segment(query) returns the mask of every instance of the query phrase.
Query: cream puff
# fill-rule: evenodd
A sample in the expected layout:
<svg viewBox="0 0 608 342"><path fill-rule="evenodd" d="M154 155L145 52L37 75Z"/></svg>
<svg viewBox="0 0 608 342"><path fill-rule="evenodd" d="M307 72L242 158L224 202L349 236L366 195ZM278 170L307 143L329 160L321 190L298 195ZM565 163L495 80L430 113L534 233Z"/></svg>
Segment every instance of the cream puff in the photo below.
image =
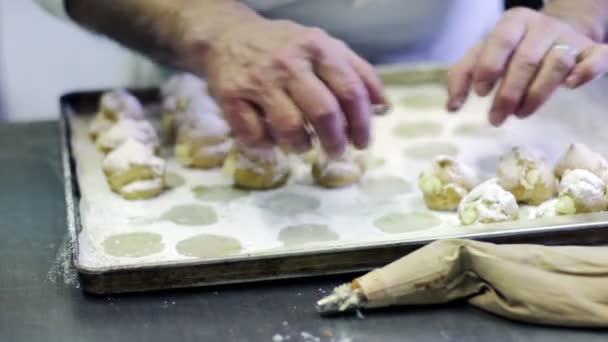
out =
<svg viewBox="0 0 608 342"><path fill-rule="evenodd" d="M144 199L155 197L161 193L165 184L165 161L155 156L152 150L146 145L134 139L129 139L106 156L102 164L103 171L110 187L116 193L129 200Z"/></svg>
<svg viewBox="0 0 608 342"><path fill-rule="evenodd" d="M225 172L233 176L235 186L240 188L256 190L267 190L277 188L285 184L289 177L291 169L289 159L285 153L278 147L264 148L255 148L247 147L239 143L236 147L230 154L225 164Z"/></svg>
<svg viewBox="0 0 608 342"><path fill-rule="evenodd" d="M578 143L576 144L571 144L565 154L559 160L554 171L557 178L561 179L567 170L583 169L588 171L600 178L603 182L608 184L608 161L601 155L591 150L584 144Z"/></svg>
<svg viewBox="0 0 608 342"><path fill-rule="evenodd" d="M426 205L429 209L447 211L456 210L460 202L465 195L478 184L478 180L473 170L465 165L448 156L438 156L434 160L431 166L427 170L423 171L419 177L418 184L419 188L423 194L424 200Z"/></svg>
<svg viewBox="0 0 608 342"><path fill-rule="evenodd" d="M519 202L532 205L537 205L553 197L556 191L556 180L551 166L541 152L533 149L516 147L501 157L498 167L497 173L498 183L502 188L512 193Z"/></svg>
<svg viewBox="0 0 608 342"><path fill-rule="evenodd" d="M177 129L177 135L175 149L175 156L184 166L198 168L210 168L221 167L232 147L232 141L230 137L230 128L222 117L219 114L209 113L204 115L193 115L183 119Z"/></svg>
<svg viewBox="0 0 608 342"><path fill-rule="evenodd" d="M607 205L606 192L606 185L599 177L587 170L579 169L574 170L568 170L564 173L561 181L559 185L559 193L558 200L556 204L556 212L560 215L569 215L583 213L597 212L605 210Z"/></svg>
<svg viewBox="0 0 608 342"><path fill-rule="evenodd" d="M115 149L121 145L127 140L132 139L137 141L147 146L155 151L159 148L159 140L156 131L150 122L142 120L137 121L129 118L125 118L114 124L109 130L108 130L99 136L96 143L99 150L105 153L107 153Z"/></svg>
<svg viewBox="0 0 608 342"><path fill-rule="evenodd" d="M519 208L515 196L501 187L495 178L485 182L472 189L462 200L458 208L458 214L460 222L464 225L468 225L480 223L485 224L516 220L519 216Z"/></svg>
<svg viewBox="0 0 608 342"><path fill-rule="evenodd" d="M364 175L366 168L366 159L362 152L356 151L349 147L346 152L340 157L336 159L331 159L319 148L312 166L312 175L315 182L319 185L326 188L337 188L349 186L359 181Z"/></svg>

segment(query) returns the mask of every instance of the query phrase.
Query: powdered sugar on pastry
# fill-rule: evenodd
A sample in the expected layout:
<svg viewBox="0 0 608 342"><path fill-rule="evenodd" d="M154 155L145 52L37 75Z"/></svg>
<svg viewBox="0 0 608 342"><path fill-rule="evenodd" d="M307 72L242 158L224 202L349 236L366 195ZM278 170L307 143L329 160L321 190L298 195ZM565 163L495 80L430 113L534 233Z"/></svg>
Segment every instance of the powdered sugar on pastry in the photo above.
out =
<svg viewBox="0 0 608 342"><path fill-rule="evenodd" d="M316 159L313 164L312 173L315 180L319 185L330 188L344 187L358 182L364 174L366 168L364 156L362 152L356 151L350 146L343 155L336 159L330 159L321 148L318 148Z"/></svg>
<svg viewBox="0 0 608 342"><path fill-rule="evenodd" d="M134 139L129 139L105 157L102 164L104 171L112 173L126 171L134 165L141 165L149 167L156 174L160 176L164 173L165 163L163 159L156 157L151 149L146 145Z"/></svg>
<svg viewBox="0 0 608 342"><path fill-rule="evenodd" d="M433 161L432 165L426 170L422 172L419 178L418 185L424 196L425 203L430 209L437 210L456 210L461 200L478 182L477 177L472 169L465 165L448 156L438 156Z"/></svg>
<svg viewBox="0 0 608 342"><path fill-rule="evenodd" d="M271 165L275 168L277 173L281 173L289 169L289 160L285 154L277 147L269 148L256 148L244 146L243 144L238 144L238 150L239 152L237 161L239 168L250 170L259 173L264 173L264 165Z"/></svg>
<svg viewBox="0 0 608 342"><path fill-rule="evenodd" d="M115 124L108 130L104 133L100 135L97 141L98 147L103 151L110 151L116 148L129 139L135 140L154 149L158 147L159 143L157 134L154 128L150 122L144 120L138 121L128 118L124 118Z"/></svg>
<svg viewBox="0 0 608 342"><path fill-rule="evenodd" d="M181 112L192 111L198 113L219 113L219 109L213 98L209 96L206 82L192 74L186 73L182 73L171 77L161 88L161 92L164 99L170 101L166 103L166 108L177 114Z"/></svg>
<svg viewBox="0 0 608 342"><path fill-rule="evenodd" d="M580 169L570 170L565 172L559 186L559 199L557 205L557 212L563 215L603 211L606 207L606 184L598 177L589 171Z"/></svg>
<svg viewBox="0 0 608 342"><path fill-rule="evenodd" d="M103 94L100 100L100 112L108 119L112 121L118 121L124 118L129 118L137 120L140 120L144 118L144 110L139 100L134 96L125 90L119 89L121 90L114 90Z"/></svg>
<svg viewBox="0 0 608 342"><path fill-rule="evenodd" d="M516 220L519 214L519 208L514 195L501 188L496 179L491 179L479 185L463 198L458 208L459 219L463 225L468 225L478 223L491 223Z"/></svg>
<svg viewBox="0 0 608 342"><path fill-rule="evenodd" d="M126 199L133 200L146 199L154 197L161 193L164 187L165 171L165 161L155 156L149 147L133 139L129 139L123 144L111 153L103 160L102 167L108 184L113 191Z"/></svg>
<svg viewBox="0 0 608 342"><path fill-rule="evenodd" d="M200 115L194 114L184 117L183 121L179 123L178 130L178 141L189 140L215 140L219 138L222 140L228 136L230 132L230 128L224 119L219 114L211 113L204 115Z"/></svg>
<svg viewBox="0 0 608 342"><path fill-rule="evenodd" d="M554 195L556 188L556 181L551 167L542 152L529 148L516 147L501 157L497 173L498 181L500 186L514 195L518 201L534 205L539 204L549 199Z"/></svg>
<svg viewBox="0 0 608 342"><path fill-rule="evenodd" d="M97 114L90 123L89 128L89 134L91 138L95 141L99 136L101 134L105 132L111 128L114 124L114 123L101 114Z"/></svg>
<svg viewBox="0 0 608 342"><path fill-rule="evenodd" d="M558 199L554 198L547 201L546 201L537 207L534 211L534 218L552 217L558 215L557 209Z"/></svg>
<svg viewBox="0 0 608 342"><path fill-rule="evenodd" d="M190 73L180 73L172 76L161 86L161 93L163 97L180 96L185 96L198 97L204 92L206 92L207 86L206 82L200 78Z"/></svg>
<svg viewBox="0 0 608 342"><path fill-rule="evenodd" d="M562 158L559 160L555 169L555 175L559 178L561 178L567 170L584 169L594 174L607 184L608 182L608 162L604 157L588 148L585 144L578 143L570 145L570 146Z"/></svg>

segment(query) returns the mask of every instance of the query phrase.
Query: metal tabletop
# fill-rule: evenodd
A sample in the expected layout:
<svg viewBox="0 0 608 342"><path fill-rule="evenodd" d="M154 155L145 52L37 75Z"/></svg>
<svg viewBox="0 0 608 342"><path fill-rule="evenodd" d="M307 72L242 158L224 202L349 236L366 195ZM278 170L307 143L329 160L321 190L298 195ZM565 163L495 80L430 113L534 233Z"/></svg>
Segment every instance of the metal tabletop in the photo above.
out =
<svg viewBox="0 0 608 342"><path fill-rule="evenodd" d="M348 281L351 277L329 278L192 290L105 297L92 297L83 294L67 261L65 212L59 150L59 131L56 121L27 124L2 124L0 130L0 341L22 342L121 341L171 342L196 341L272 341L281 337L286 341L512 341L606 341L608 332L551 328L520 324L497 317L459 303L447 306L384 310L364 313L364 317L320 318L313 306L314 302L338 284Z"/></svg>

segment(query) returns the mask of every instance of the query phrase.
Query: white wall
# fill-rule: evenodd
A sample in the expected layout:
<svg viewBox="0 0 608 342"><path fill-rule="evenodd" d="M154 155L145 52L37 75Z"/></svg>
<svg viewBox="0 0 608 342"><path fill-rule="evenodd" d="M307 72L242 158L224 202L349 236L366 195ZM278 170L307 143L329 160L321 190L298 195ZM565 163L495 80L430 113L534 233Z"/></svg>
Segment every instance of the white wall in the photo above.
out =
<svg viewBox="0 0 608 342"><path fill-rule="evenodd" d="M31 0L0 0L0 91L4 92L0 96L4 103L5 115L10 120L34 120L54 118L58 115L58 97L64 92L75 89L120 86L131 84L139 76L133 74L138 71L133 66L137 57L115 45L111 42L88 33L71 23L62 22L43 11Z"/></svg>

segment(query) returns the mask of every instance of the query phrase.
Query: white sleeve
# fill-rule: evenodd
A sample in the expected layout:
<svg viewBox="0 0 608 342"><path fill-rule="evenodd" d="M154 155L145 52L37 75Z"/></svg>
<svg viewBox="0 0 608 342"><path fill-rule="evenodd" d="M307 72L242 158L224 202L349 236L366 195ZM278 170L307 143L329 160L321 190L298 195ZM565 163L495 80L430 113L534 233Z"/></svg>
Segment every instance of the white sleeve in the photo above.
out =
<svg viewBox="0 0 608 342"><path fill-rule="evenodd" d="M58 17L62 19L69 20L69 17L65 8L65 0L33 0L36 2L42 7L51 13Z"/></svg>

